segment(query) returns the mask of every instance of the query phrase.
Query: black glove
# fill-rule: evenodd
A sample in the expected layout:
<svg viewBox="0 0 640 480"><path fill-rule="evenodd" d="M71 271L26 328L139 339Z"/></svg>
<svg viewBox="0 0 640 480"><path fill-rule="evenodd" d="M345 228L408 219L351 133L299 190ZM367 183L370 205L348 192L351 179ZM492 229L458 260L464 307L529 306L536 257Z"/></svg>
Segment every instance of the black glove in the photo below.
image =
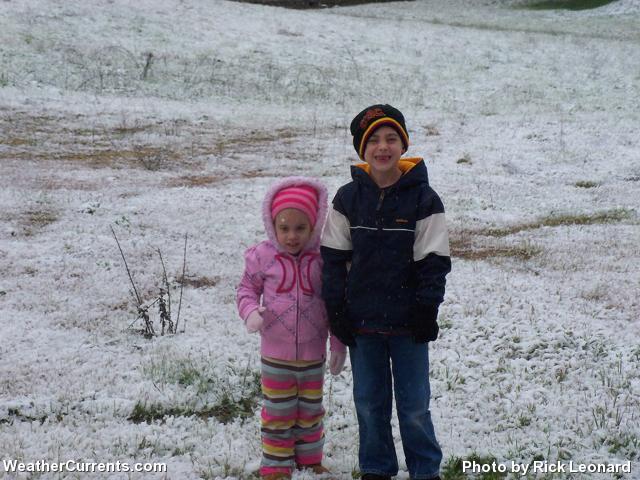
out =
<svg viewBox="0 0 640 480"><path fill-rule="evenodd" d="M411 329L413 337L415 343L424 343L436 340L438 335L439 329L437 321L438 309L438 305L416 303L412 309L411 316Z"/></svg>
<svg viewBox="0 0 640 480"><path fill-rule="evenodd" d="M343 305L326 305L326 306L331 334L340 340L344 345L352 347L356 344L353 330L349 320L346 315L345 310Z"/></svg>

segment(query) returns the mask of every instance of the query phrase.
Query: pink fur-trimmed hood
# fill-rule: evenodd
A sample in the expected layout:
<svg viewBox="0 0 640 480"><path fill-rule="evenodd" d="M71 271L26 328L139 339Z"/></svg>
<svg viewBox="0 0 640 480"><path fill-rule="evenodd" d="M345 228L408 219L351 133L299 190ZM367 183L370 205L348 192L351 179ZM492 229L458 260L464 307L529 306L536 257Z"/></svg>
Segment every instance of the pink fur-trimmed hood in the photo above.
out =
<svg viewBox="0 0 640 480"><path fill-rule="evenodd" d="M313 178L298 176L287 177L274 183L268 190L263 201L263 220L267 237L279 251L284 251L277 242L276 234L271 216L271 205L276 194L284 188L306 185L314 188L318 194L318 212L316 224L309 240L303 251L318 250L322 232L325 223L328 210L328 195L326 187L320 182Z"/></svg>
<svg viewBox="0 0 640 480"><path fill-rule="evenodd" d="M261 338L261 355L286 360L317 360L326 358L326 345L329 332L328 318L322 295L322 259L320 255L320 240L328 210L326 189L318 180L302 177L288 177L274 183L267 191L263 204L263 219L268 239L247 249L245 253L245 269L237 290L237 304L240 317L246 322L251 313L262 308L260 312L264 322L260 330ZM283 188L303 186L315 189L318 193L318 208L316 224L308 242L298 255L292 256L279 246L271 217L271 205L276 194ZM345 352L345 347L336 337L330 336L331 351Z"/></svg>

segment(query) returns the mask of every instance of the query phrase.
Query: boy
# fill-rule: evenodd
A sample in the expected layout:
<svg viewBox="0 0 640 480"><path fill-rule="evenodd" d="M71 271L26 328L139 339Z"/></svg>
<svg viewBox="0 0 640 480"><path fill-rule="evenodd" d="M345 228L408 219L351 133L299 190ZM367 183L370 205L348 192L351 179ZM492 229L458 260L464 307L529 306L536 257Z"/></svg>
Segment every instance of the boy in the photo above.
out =
<svg viewBox="0 0 640 480"><path fill-rule="evenodd" d="M351 123L354 148L365 163L350 167L353 180L338 190L329 213L322 240L321 252L324 264L322 295L326 304L332 333L349 347L354 384L353 391L359 426L359 463L363 480L388 480L399 472L391 427L392 379L404 452L411 479L438 479L442 454L436 438L429 410L428 342L436 339L438 334L437 313L444 296L445 277L451 268L448 237L442 201L429 185L426 166L421 158L401 158L410 144L403 113L389 105L373 105L360 112Z"/></svg>

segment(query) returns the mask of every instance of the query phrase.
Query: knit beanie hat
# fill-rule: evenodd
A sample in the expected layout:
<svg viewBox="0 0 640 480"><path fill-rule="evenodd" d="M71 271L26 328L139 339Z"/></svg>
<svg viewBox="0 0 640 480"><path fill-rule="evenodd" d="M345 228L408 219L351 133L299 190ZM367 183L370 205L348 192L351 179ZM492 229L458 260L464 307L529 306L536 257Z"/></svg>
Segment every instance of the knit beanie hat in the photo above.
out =
<svg viewBox="0 0 640 480"><path fill-rule="evenodd" d="M384 126L388 126L395 129L398 133L402 141L405 150L407 150L409 145L409 138L406 127L404 117L401 112L392 106L387 104L377 104L366 108L357 115L353 120L350 127L351 134L353 135L353 145L360 158L364 160L364 153L367 141L377 128Z"/></svg>
<svg viewBox="0 0 640 480"><path fill-rule="evenodd" d="M278 213L285 209L292 208L302 211L308 218L313 228L317 219L319 206L318 201L318 193L313 187L306 185L300 185L298 186L286 187L278 191L273 198L271 205L271 216L274 221Z"/></svg>

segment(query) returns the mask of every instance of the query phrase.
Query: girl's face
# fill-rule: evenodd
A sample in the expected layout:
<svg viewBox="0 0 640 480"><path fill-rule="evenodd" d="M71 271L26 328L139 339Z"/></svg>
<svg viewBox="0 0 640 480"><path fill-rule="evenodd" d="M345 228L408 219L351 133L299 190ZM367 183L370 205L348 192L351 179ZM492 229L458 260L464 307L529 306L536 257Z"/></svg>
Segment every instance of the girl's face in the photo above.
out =
<svg viewBox="0 0 640 480"><path fill-rule="evenodd" d="M287 208L278 213L274 221L274 226L278 243L284 248L286 252L292 255L297 255L305 246L309 240L313 229L308 218L302 211L292 208Z"/></svg>

